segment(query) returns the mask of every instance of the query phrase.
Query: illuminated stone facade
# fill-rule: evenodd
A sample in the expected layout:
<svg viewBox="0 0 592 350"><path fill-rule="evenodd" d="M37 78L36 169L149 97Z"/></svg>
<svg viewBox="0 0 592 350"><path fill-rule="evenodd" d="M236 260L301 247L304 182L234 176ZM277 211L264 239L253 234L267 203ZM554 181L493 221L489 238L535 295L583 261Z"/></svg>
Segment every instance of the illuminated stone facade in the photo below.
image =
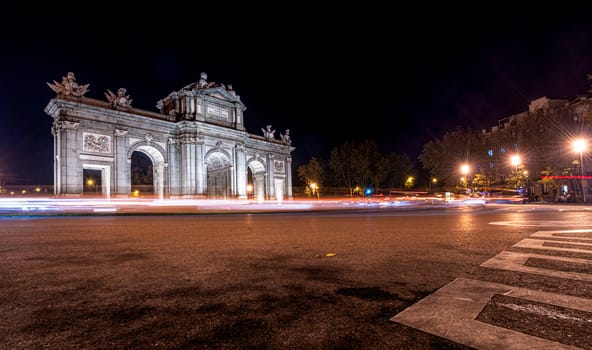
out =
<svg viewBox="0 0 592 350"><path fill-rule="evenodd" d="M259 200L292 198L291 157L292 148L288 130L277 139L264 132L264 136L249 134L244 127L245 106L231 86L207 81L207 75L202 73L199 81L170 94L157 103L158 113L131 107L132 100L125 89L119 89L117 96L107 89L107 101L84 97L90 84L78 86L72 72L60 83L47 84L58 94L46 105L45 112L53 118L52 133L54 137L54 190L56 196L81 196L84 192L83 169L93 169L101 172L101 194L106 197L126 197L131 195L131 159L134 152L143 152L152 162L154 195L159 198L247 198L251 196ZM248 184L253 186L252 194L247 192Z"/></svg>

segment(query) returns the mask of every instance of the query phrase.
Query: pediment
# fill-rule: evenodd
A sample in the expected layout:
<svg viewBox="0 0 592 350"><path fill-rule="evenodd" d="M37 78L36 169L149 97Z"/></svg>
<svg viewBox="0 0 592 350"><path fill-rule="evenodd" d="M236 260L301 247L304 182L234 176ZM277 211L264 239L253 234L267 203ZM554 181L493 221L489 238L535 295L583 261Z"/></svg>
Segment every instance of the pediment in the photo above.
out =
<svg viewBox="0 0 592 350"><path fill-rule="evenodd" d="M176 119L179 116L186 116L186 114L205 113L199 110L204 106L195 106L202 103L194 99L196 98L211 102L207 104L216 105L223 108L238 107L243 113L246 109L239 96L230 84L226 84L215 82L208 82L206 73L202 73L198 82L191 83L180 90L176 92L172 92L166 97L158 101L156 106L160 111L160 113L168 116L172 119ZM225 112L216 113L216 112L207 111L207 113L213 115L222 113L219 117L227 118ZM186 98L189 98L185 101L193 101L186 106L177 102Z"/></svg>
<svg viewBox="0 0 592 350"><path fill-rule="evenodd" d="M227 96L224 94L217 92L214 93L210 95L210 96L220 99L224 100L229 101L228 96Z"/></svg>
<svg viewBox="0 0 592 350"><path fill-rule="evenodd" d="M216 88L203 89L199 91L199 92L204 95L220 100L233 103L238 103L242 104L241 100L235 95L220 87Z"/></svg>

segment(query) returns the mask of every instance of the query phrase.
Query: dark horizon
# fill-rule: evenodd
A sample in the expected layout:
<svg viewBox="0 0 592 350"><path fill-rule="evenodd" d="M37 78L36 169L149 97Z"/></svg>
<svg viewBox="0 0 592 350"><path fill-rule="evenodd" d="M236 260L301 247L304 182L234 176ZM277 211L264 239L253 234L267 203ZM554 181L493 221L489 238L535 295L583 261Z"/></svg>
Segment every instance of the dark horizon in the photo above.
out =
<svg viewBox="0 0 592 350"><path fill-rule="evenodd" d="M280 133L290 128L294 148L294 169L312 158L328 159L331 149L345 142L375 140L383 153L407 154L415 162L423 145L458 126L479 130L496 125L498 120L526 110L530 101L542 97L571 99L588 91L590 84L586 75L592 72L592 27L585 15L566 10L501 9L472 17L458 14L423 14L402 22L387 18L386 14L347 10L344 17L329 23L321 12L303 18L303 22L279 18L265 22L255 18L228 18L223 22L200 25L183 21L184 16L170 20L166 11L139 18L105 9L80 14L74 8L57 6L42 12L16 8L10 9L11 16L2 24L4 49L0 74L0 183L53 184L53 138L50 132L51 118L42 111L54 94L46 85L72 71L80 84L90 84L89 97L105 100L104 91L125 87L133 100L133 107L155 112L157 100L198 80L200 72L207 72L210 81L231 84L246 106L245 125L249 133L261 135L261 128L269 124ZM308 29L298 30L305 21Z"/></svg>

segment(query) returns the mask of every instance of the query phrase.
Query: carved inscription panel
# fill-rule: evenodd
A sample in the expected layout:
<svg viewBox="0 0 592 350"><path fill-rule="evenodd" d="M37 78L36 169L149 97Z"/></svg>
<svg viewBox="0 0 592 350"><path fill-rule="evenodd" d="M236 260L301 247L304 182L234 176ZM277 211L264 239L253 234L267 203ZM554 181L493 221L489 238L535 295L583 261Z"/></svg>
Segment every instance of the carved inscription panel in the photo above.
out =
<svg viewBox="0 0 592 350"><path fill-rule="evenodd" d="M225 108L219 106L213 105L208 105L207 108L207 115L214 118L223 120L227 120L228 118L228 110Z"/></svg>
<svg viewBox="0 0 592 350"><path fill-rule="evenodd" d="M284 171L284 162L282 161L275 160L274 163L274 170L278 173L283 173Z"/></svg>
<svg viewBox="0 0 592 350"><path fill-rule="evenodd" d="M109 154L111 153L111 137L107 135L103 135L94 133L84 132L83 135L83 151L88 152L104 153Z"/></svg>

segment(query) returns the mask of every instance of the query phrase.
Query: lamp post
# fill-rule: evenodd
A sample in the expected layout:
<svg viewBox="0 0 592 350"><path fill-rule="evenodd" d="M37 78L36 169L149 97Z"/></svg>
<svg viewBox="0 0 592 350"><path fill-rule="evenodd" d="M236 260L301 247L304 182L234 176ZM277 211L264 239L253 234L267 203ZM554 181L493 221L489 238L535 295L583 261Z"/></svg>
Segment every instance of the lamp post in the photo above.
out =
<svg viewBox="0 0 592 350"><path fill-rule="evenodd" d="M518 176L518 166L520 162L520 156L516 154L511 156L511 163L514 167L515 165L515 173L516 179L515 184L515 188L518 189L518 183L519 185Z"/></svg>
<svg viewBox="0 0 592 350"><path fill-rule="evenodd" d="M587 144L586 140L582 139L577 139L573 141L573 147L575 152L579 152L580 156L581 177L581 181L583 200L584 204L586 201L586 191L584 188L584 174L583 157L583 153L587 148Z"/></svg>
<svg viewBox="0 0 592 350"><path fill-rule="evenodd" d="M432 184L434 184L434 186L437 182L437 178L431 178L431 181L429 183L429 193L432 193Z"/></svg>
<svg viewBox="0 0 592 350"><path fill-rule="evenodd" d="M462 171L464 178L463 176L465 187L465 193L468 186L468 177L467 177L469 170L469 165L467 164L463 164L461 167L461 173Z"/></svg>

